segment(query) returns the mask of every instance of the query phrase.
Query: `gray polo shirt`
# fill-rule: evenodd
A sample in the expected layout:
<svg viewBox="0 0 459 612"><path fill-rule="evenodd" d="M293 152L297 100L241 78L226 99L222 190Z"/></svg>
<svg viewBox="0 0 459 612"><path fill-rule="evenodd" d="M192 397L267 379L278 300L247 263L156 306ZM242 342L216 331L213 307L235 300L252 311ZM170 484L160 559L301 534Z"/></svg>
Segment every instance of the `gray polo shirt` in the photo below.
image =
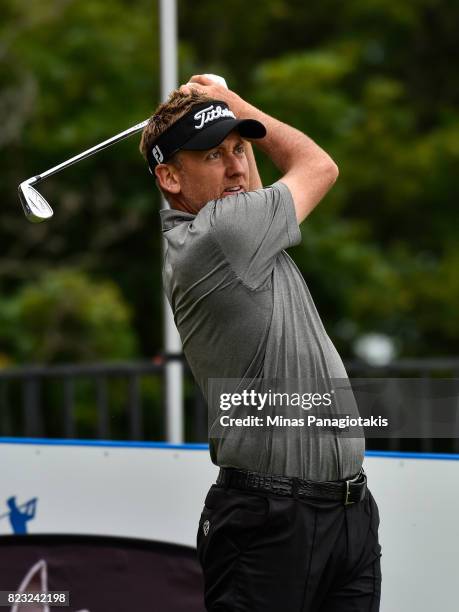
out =
<svg viewBox="0 0 459 612"><path fill-rule="evenodd" d="M208 202L196 215L173 210L161 211L163 233L166 243L163 277L165 288L183 344L183 349L194 376L207 399L209 379L316 379L326 383L335 379L347 379L345 368L323 326L303 277L285 250L302 240L290 191L284 183L278 182L269 187ZM309 428L292 428L277 435L248 435L241 429L224 438L209 438L212 462L224 467L235 467L314 480L336 480L352 476L360 470L364 454L364 437L351 438L340 435L318 435Z"/></svg>

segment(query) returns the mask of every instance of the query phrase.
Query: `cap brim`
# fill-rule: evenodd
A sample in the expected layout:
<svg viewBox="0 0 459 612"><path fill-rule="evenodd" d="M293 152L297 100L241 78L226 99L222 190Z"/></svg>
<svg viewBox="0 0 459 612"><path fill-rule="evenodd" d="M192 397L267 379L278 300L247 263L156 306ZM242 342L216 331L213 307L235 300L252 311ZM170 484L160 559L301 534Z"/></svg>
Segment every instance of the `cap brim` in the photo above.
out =
<svg viewBox="0 0 459 612"><path fill-rule="evenodd" d="M250 119L242 119L238 120L230 118L229 119L221 120L206 128L195 135L180 148L183 150L207 150L217 146L227 137L230 132L236 129L243 138L255 139L264 137L266 134L266 129L263 124L256 120Z"/></svg>

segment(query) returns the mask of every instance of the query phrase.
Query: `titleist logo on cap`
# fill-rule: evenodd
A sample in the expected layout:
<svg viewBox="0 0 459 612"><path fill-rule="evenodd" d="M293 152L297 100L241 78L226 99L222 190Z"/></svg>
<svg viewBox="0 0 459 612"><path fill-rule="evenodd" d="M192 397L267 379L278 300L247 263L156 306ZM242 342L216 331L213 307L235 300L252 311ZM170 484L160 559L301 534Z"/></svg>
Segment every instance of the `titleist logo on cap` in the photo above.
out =
<svg viewBox="0 0 459 612"><path fill-rule="evenodd" d="M202 109L195 114L193 118L200 122L195 125L195 129L200 129L207 123L215 120L222 117L231 117L235 119L236 117L232 111L227 108L223 108L220 106L214 106L213 104L208 107Z"/></svg>

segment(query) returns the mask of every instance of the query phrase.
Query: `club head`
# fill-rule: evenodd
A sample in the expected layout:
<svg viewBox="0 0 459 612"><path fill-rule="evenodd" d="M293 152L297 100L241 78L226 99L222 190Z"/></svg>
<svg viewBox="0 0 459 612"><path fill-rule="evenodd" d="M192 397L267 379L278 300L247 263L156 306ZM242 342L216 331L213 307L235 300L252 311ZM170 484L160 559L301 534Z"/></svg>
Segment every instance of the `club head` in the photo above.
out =
<svg viewBox="0 0 459 612"><path fill-rule="evenodd" d="M29 222L38 223L45 221L53 216L53 210L43 196L35 189L31 186L30 179L21 183L18 188L19 197L25 214Z"/></svg>

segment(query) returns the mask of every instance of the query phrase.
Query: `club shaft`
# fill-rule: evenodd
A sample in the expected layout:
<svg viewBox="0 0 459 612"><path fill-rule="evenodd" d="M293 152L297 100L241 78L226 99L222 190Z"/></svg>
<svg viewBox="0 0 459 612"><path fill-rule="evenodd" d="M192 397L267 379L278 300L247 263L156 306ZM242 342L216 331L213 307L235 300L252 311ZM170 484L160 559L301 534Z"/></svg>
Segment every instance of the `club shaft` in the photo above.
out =
<svg viewBox="0 0 459 612"><path fill-rule="evenodd" d="M96 145L77 155L34 177L30 182L31 185L34 185L65 168L107 148L131 135L141 131L148 124L148 119L138 124L137 124L110 138L97 145Z"/></svg>

